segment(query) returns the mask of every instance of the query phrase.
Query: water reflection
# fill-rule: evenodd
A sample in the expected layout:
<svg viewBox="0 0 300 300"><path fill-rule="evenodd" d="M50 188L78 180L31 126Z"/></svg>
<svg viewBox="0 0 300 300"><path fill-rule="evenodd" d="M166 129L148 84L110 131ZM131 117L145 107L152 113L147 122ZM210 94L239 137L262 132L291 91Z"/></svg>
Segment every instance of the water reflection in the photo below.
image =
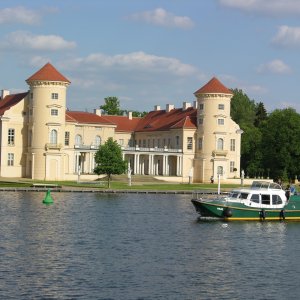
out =
<svg viewBox="0 0 300 300"><path fill-rule="evenodd" d="M192 299L282 299L292 299L298 295L299 259L299 242L295 238L298 234L300 224L296 223L247 222L229 223L225 227L223 222L197 222L197 216L187 195L116 195L53 193L54 205L46 206L42 204L44 193L7 193L0 203L1 231L0 242L0 291L2 299ZM281 274L287 274L284 279Z"/></svg>

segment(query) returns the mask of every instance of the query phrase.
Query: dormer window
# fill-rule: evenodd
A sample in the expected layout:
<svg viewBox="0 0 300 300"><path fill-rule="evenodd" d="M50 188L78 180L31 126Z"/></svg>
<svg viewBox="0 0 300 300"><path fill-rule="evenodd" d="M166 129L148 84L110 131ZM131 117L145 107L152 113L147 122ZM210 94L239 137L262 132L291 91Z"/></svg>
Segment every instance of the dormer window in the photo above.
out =
<svg viewBox="0 0 300 300"><path fill-rule="evenodd" d="M51 95L51 99L56 100L58 99L58 93L52 93Z"/></svg>

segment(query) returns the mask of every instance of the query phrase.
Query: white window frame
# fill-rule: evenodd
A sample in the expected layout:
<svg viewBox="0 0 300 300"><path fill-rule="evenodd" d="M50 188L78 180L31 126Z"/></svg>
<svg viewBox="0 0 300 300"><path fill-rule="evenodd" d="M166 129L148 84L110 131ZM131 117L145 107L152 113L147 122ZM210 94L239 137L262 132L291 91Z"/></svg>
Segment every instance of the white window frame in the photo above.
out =
<svg viewBox="0 0 300 300"><path fill-rule="evenodd" d="M51 93L51 99L54 100L58 100L58 93Z"/></svg>
<svg viewBox="0 0 300 300"><path fill-rule="evenodd" d="M234 173L235 163L234 161L230 161L230 170L231 174L233 171Z"/></svg>
<svg viewBox="0 0 300 300"><path fill-rule="evenodd" d="M224 119L219 118L218 121L218 125L223 126L225 123Z"/></svg>
<svg viewBox="0 0 300 300"><path fill-rule="evenodd" d="M52 129L50 132L50 144L54 144L56 145L57 143L58 133L56 129Z"/></svg>
<svg viewBox="0 0 300 300"><path fill-rule="evenodd" d="M78 146L82 145L82 136L80 134L76 134L75 139L75 145Z"/></svg>
<svg viewBox="0 0 300 300"><path fill-rule="evenodd" d="M13 128L9 128L8 131L8 145L10 146L14 146L15 142L15 129Z"/></svg>
<svg viewBox="0 0 300 300"><path fill-rule="evenodd" d="M217 150L223 150L224 148L224 139L222 138L218 138L217 143Z"/></svg>
<svg viewBox="0 0 300 300"><path fill-rule="evenodd" d="M14 153L8 153L8 161L7 162L8 166L14 166Z"/></svg>
<svg viewBox="0 0 300 300"><path fill-rule="evenodd" d="M58 109L51 109L51 116L58 116Z"/></svg>
<svg viewBox="0 0 300 300"><path fill-rule="evenodd" d="M67 131L65 133L65 146L69 146L70 142L70 133L71 132Z"/></svg>
<svg viewBox="0 0 300 300"><path fill-rule="evenodd" d="M235 139L230 139L230 151L235 151L236 147L235 146Z"/></svg>
<svg viewBox="0 0 300 300"><path fill-rule="evenodd" d="M193 148L193 137L187 137L187 150L192 150Z"/></svg>

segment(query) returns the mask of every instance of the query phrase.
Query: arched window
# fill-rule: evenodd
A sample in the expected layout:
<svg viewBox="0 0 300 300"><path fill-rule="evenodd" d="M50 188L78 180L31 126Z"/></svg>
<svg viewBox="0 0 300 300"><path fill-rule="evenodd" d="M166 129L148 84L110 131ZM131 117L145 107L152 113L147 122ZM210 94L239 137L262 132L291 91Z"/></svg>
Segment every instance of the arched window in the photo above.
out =
<svg viewBox="0 0 300 300"><path fill-rule="evenodd" d="M224 144L224 140L221 138L219 138L217 142L217 150L223 150Z"/></svg>
<svg viewBox="0 0 300 300"><path fill-rule="evenodd" d="M57 144L57 130L53 129L52 131L51 129L50 136L50 143L53 144Z"/></svg>
<svg viewBox="0 0 300 300"><path fill-rule="evenodd" d="M223 167L222 166L218 166L217 169L217 174L219 175L223 175Z"/></svg>
<svg viewBox="0 0 300 300"><path fill-rule="evenodd" d="M101 137L97 135L95 138L95 146L99 147L101 144Z"/></svg>
<svg viewBox="0 0 300 300"><path fill-rule="evenodd" d="M75 145L78 145L76 146L82 145L82 139L81 135L77 134L75 137Z"/></svg>

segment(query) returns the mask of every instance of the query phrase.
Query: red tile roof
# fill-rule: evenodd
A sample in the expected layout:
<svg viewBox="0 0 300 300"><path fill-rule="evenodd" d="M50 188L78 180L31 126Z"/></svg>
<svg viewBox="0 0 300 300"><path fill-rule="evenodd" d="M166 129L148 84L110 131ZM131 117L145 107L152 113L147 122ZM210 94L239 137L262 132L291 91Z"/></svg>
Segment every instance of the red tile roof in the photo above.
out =
<svg viewBox="0 0 300 300"><path fill-rule="evenodd" d="M66 82L70 83L70 81L64 76L59 72L58 72L54 66L49 63L48 63L45 65L39 70L27 79L26 82L37 81L35 80L42 81L57 81Z"/></svg>
<svg viewBox="0 0 300 300"><path fill-rule="evenodd" d="M116 130L117 131L121 131L130 132L134 131L138 124L141 120L143 118L137 117L132 117L132 119L129 119L128 116L124 116L108 115L104 115L103 117L113 123L117 125Z"/></svg>
<svg viewBox="0 0 300 300"><path fill-rule="evenodd" d="M215 77L213 77L209 82L199 89L194 93L195 95L200 94L214 93L229 94L233 94L232 91L231 91L226 87Z"/></svg>
<svg viewBox="0 0 300 300"><path fill-rule="evenodd" d="M77 111L66 111L66 121L69 122L88 123L99 124L114 125L116 125L102 116L97 115L94 113L85 112Z"/></svg>
<svg viewBox="0 0 300 300"><path fill-rule="evenodd" d="M6 112L5 111L10 109L10 108L18 103L24 99L28 94L28 92L26 92L24 93L14 94L8 95L2 99L0 101L0 115L2 115Z"/></svg>
<svg viewBox="0 0 300 300"><path fill-rule="evenodd" d="M147 114L139 123L135 130L140 132L155 131L164 131L172 129L191 128L196 130L197 124L196 116L198 111L192 107L185 110L181 109L183 108L178 109L174 109L167 113L165 110L156 111L152 111Z"/></svg>

